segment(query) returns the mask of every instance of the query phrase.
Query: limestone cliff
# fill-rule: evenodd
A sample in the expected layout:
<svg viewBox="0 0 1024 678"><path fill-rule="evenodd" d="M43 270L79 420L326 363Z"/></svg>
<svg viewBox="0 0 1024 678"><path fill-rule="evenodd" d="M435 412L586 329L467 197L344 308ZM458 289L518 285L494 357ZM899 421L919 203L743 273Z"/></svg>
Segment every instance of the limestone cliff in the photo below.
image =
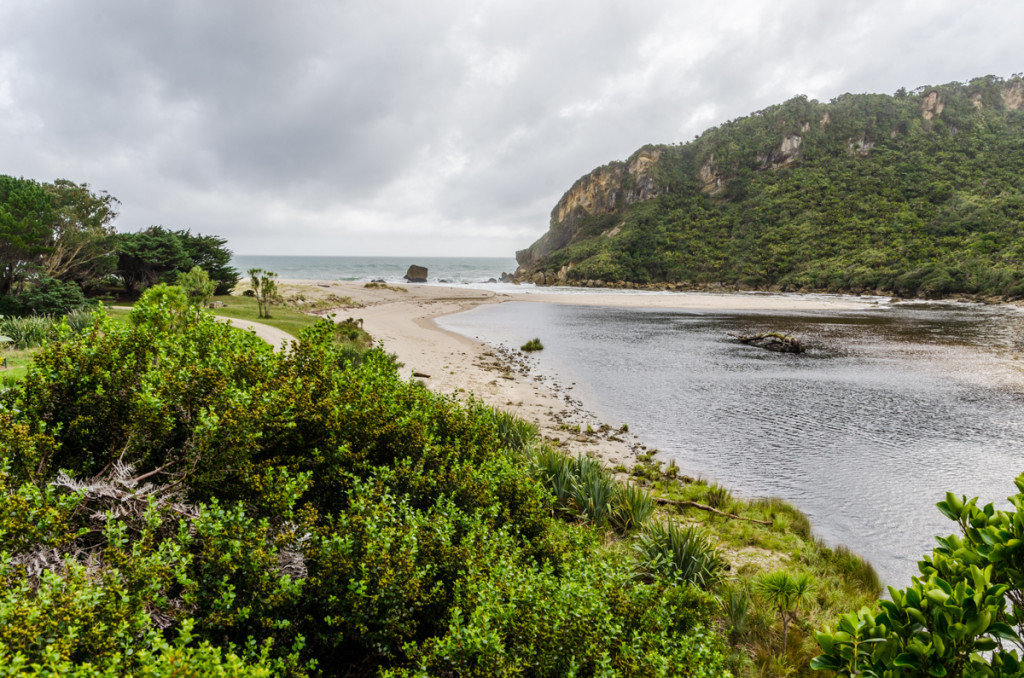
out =
<svg viewBox="0 0 1024 678"><path fill-rule="evenodd" d="M629 205L655 197L664 191L655 180L653 170L663 151L656 147L645 147L637 152L626 162L615 162L597 169L577 180L558 202L551 213L550 230L529 248L517 252L516 256L519 267L516 276L521 279L528 276L532 268L550 253L568 245L577 234L581 218L587 215L620 211Z"/></svg>

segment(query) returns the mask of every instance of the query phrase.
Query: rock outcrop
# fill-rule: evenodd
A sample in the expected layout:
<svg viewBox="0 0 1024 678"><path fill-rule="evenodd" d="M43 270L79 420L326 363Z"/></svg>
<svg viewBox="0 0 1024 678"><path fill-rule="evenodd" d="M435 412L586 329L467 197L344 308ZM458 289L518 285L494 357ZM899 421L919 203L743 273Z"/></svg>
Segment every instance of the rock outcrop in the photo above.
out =
<svg viewBox="0 0 1024 678"><path fill-rule="evenodd" d="M618 211L632 204L650 199L664 192L664 188L656 182L654 170L662 153L661 148L645 147L637 152L626 163L616 162L597 169L577 180L563 196L552 211L549 231L530 247L515 253L519 267L516 274L517 279L525 278L533 265L552 252L569 244L578 232L581 219L585 216Z"/></svg>
<svg viewBox="0 0 1024 678"><path fill-rule="evenodd" d="M414 283L423 283L427 282L428 268L416 265L410 265L407 272L404 277L407 282Z"/></svg>

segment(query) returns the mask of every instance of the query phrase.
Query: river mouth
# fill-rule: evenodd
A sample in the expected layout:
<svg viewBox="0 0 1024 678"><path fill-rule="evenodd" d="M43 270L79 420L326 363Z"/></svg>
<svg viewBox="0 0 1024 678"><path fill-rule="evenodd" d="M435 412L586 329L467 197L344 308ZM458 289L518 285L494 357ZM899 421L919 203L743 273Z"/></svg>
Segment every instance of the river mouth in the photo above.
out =
<svg viewBox="0 0 1024 678"><path fill-rule="evenodd" d="M442 327L491 343L515 346L539 336L546 349L538 355L539 369L565 383L576 382L574 394L608 423L627 422L632 432L659 448L662 461L674 459L685 473L720 482L744 497L777 496L794 503L811 517L816 534L828 542L845 544L870 560L885 583L903 587L916 572L916 561L934 545L934 536L952 534L956 527L933 507L948 490L1002 505L1015 490L1012 479L1024 470L1024 361L1016 362L1016 353L1024 354L1024 317L1016 307L950 303L895 304L862 310L771 313L632 309L511 302L442 318ZM789 332L802 340L808 351L799 355L774 353L737 342L732 336L766 331Z"/></svg>

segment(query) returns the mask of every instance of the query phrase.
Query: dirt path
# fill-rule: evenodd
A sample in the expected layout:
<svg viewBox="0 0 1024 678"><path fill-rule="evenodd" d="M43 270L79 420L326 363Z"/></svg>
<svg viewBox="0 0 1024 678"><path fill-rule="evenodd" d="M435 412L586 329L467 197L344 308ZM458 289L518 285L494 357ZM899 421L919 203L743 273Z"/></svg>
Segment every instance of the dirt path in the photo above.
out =
<svg viewBox="0 0 1024 678"><path fill-rule="evenodd" d="M266 324L257 322L225 317L225 316L213 315L216 321L228 324L236 328L244 330L250 330L259 338L274 347L275 351L279 351L297 339L294 336L284 331ZM132 310L130 306L111 306L111 308L123 310Z"/></svg>
<svg viewBox="0 0 1024 678"><path fill-rule="evenodd" d="M251 330L258 337L274 347L275 351L279 351L283 348L287 349L291 342L297 340L294 336L282 330L263 323L214 315L215 319L219 322L225 322L233 327L245 330Z"/></svg>

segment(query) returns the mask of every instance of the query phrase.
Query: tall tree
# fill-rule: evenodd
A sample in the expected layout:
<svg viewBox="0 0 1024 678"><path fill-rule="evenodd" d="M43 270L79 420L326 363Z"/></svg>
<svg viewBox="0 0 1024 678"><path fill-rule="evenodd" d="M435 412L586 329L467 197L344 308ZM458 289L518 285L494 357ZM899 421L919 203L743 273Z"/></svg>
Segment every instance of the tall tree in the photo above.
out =
<svg viewBox="0 0 1024 678"><path fill-rule="evenodd" d="M188 230L180 230L175 232L181 241L186 252L195 266L199 266L209 274L209 278L216 283L215 295L227 294L239 280L239 272L234 268L230 266L232 252L225 247L227 240L217 236L198 234L194 235Z"/></svg>
<svg viewBox="0 0 1024 678"><path fill-rule="evenodd" d="M166 275L178 271L188 271L193 264L177 234L161 226L152 226L142 231L118 234L117 238L118 252L117 273L123 281L126 291L133 293L144 287L153 285Z"/></svg>
<svg viewBox="0 0 1024 678"><path fill-rule="evenodd" d="M40 265L43 256L52 250L47 245L51 228L52 210L50 198L44 187L32 180L0 175L0 298L14 292L30 271Z"/></svg>
<svg viewBox="0 0 1024 678"><path fill-rule="evenodd" d="M115 232L111 223L117 215L118 200L106 192L94 193L87 184L78 184L65 179L58 179L52 184L44 185L52 200L53 215L52 226L48 246L52 249L43 258L42 265L49 276L66 281L74 281L84 286L92 281L114 272L117 266Z"/></svg>

